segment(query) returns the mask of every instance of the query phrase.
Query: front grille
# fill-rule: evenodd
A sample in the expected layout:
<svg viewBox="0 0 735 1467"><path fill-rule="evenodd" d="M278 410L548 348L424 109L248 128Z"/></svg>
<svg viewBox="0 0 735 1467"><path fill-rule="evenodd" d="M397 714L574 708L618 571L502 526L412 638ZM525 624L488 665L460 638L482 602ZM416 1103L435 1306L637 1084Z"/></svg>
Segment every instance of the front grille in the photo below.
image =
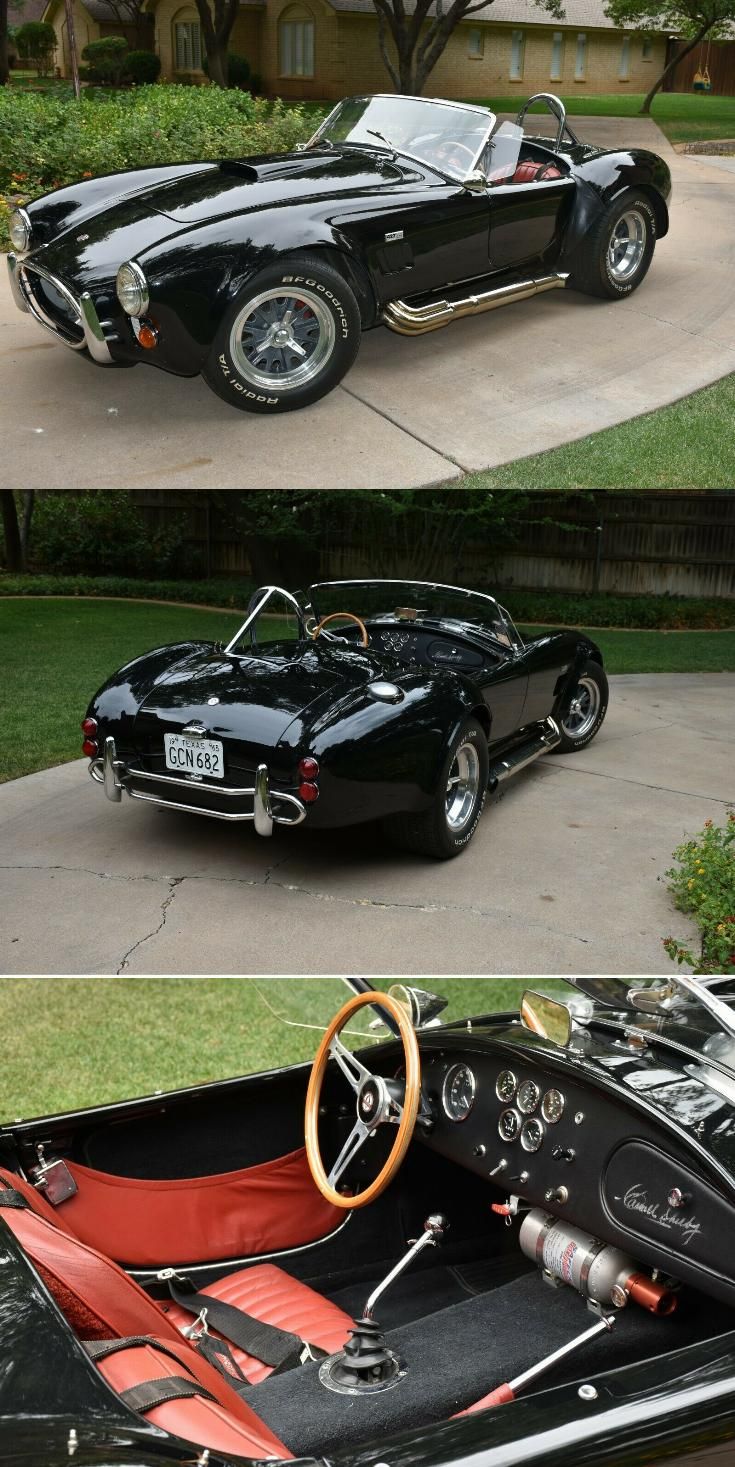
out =
<svg viewBox="0 0 735 1467"><path fill-rule="evenodd" d="M26 262L19 267L20 286L30 311L39 323L54 332L65 344L79 348L84 347L85 341L80 309L72 293L62 283L35 265Z"/></svg>

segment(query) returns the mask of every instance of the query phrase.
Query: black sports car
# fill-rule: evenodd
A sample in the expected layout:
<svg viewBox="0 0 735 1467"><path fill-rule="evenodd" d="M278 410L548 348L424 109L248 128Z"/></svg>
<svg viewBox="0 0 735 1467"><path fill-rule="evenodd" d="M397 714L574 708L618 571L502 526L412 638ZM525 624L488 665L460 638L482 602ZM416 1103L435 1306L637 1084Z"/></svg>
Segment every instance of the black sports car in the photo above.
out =
<svg viewBox="0 0 735 1467"><path fill-rule="evenodd" d="M608 688L600 650L585 634L568 630L544 633L525 643L506 610L490 596L432 583L371 580L323 583L295 595L271 585L255 592L242 625L228 644L184 643L155 649L119 670L92 699L81 725L91 774L114 802L126 791L133 799L229 821L253 821L258 834L271 835L274 823L332 828L380 819L401 845L443 859L464 850L480 820L486 792L548 751L579 750L595 737L607 712Z"/></svg>
<svg viewBox="0 0 735 1467"><path fill-rule="evenodd" d="M146 168L80 182L37 200L11 217L10 277L17 305L72 349L87 352L100 365L128 366L146 361L182 376L202 375L220 398L256 413L281 411L314 403L338 383L355 360L362 330L381 324L408 336L436 329L454 319L565 286L615 300L638 287L668 226L669 168L659 156L641 149L607 150L583 144L573 134L559 98L540 93L523 106L516 123L500 123L486 107L400 96L357 97L340 102L301 151L290 154ZM525 112L536 101L547 105L555 118L553 139L525 134Z"/></svg>
<svg viewBox="0 0 735 1467"><path fill-rule="evenodd" d="M473 1462L494 1467L724 1467L735 1453L735 1023L731 1000L690 979L633 989L629 980L579 979L565 1000L525 994L520 1012L442 1020L443 999L413 989L377 994L364 979L326 1027L312 1067L303 1065L4 1126L0 1130L0 1406L4 1467L154 1467L159 1464L218 1467L265 1458L352 1467L446 1467ZM316 1018L302 987L302 1020Z"/></svg>

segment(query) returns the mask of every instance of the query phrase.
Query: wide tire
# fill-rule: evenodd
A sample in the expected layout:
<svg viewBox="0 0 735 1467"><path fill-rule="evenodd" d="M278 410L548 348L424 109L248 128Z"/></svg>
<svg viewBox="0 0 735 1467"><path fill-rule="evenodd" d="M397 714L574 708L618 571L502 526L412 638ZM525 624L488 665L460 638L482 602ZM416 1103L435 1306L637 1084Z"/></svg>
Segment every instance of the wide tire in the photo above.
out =
<svg viewBox="0 0 735 1467"><path fill-rule="evenodd" d="M383 822L385 831L395 843L406 849L438 859L451 859L463 851L474 835L481 816L487 790L489 765L487 741L484 731L475 719L467 719L447 747L432 806L418 814L403 814L390 817Z"/></svg>
<svg viewBox="0 0 735 1467"><path fill-rule="evenodd" d="M271 414L303 408L325 396L340 382L355 360L361 338L361 319L356 299L343 277L327 262L307 254L287 257L263 270L249 281L225 314L218 329L201 376L221 399L245 411Z"/></svg>
<svg viewBox="0 0 735 1467"><path fill-rule="evenodd" d="M644 193L631 189L626 191L613 202L589 232L582 244L583 258L569 281L569 287L591 295L608 299L626 298L641 284L651 264L656 242L656 221L653 206Z"/></svg>
<svg viewBox="0 0 735 1467"><path fill-rule="evenodd" d="M561 742L553 752L562 753L576 751L586 746L595 738L601 727L607 712L609 693L607 677L602 667L597 662L589 661L581 673L573 690L567 697L558 719L561 736Z"/></svg>

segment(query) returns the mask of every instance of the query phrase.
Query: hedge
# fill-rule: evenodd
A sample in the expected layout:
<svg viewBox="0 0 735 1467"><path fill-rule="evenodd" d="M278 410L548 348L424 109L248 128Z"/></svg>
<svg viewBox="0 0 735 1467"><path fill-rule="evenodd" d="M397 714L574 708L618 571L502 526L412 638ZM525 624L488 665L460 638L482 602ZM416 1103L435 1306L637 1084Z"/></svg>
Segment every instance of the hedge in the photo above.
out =
<svg viewBox="0 0 735 1467"><path fill-rule="evenodd" d="M528 624L562 624L592 627L614 627L670 630L717 629L735 626L735 601L693 598L649 597L582 596L507 590L498 593L517 622ZM183 581L111 576L13 575L0 573L0 596L61 596L142 598L228 608L243 608L256 586L251 577Z"/></svg>
<svg viewBox="0 0 735 1467"><path fill-rule="evenodd" d="M78 103L68 88L45 94L20 91L12 87L0 88L0 248L8 248L7 213L16 202L26 202L48 191L93 176L153 164L226 158L289 150L312 134L317 124L313 113L252 97L249 93L210 86L192 87L158 83L112 94L84 92Z"/></svg>

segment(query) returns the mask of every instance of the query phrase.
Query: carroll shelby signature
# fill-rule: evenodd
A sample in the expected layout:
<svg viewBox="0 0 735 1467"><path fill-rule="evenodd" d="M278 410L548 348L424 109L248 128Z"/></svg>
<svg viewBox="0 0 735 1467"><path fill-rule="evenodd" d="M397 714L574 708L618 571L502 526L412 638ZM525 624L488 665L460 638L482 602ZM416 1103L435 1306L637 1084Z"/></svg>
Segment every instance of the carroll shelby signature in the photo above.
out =
<svg viewBox="0 0 735 1467"><path fill-rule="evenodd" d="M641 1184L635 1184L628 1188L623 1196L615 1195L615 1201L621 1201L626 1209L643 1214L665 1230L679 1230L684 1244L688 1245L692 1240L703 1232L699 1222L694 1215L683 1215L678 1211L671 1208L668 1204L662 1208L661 1202L649 1200L647 1189Z"/></svg>

